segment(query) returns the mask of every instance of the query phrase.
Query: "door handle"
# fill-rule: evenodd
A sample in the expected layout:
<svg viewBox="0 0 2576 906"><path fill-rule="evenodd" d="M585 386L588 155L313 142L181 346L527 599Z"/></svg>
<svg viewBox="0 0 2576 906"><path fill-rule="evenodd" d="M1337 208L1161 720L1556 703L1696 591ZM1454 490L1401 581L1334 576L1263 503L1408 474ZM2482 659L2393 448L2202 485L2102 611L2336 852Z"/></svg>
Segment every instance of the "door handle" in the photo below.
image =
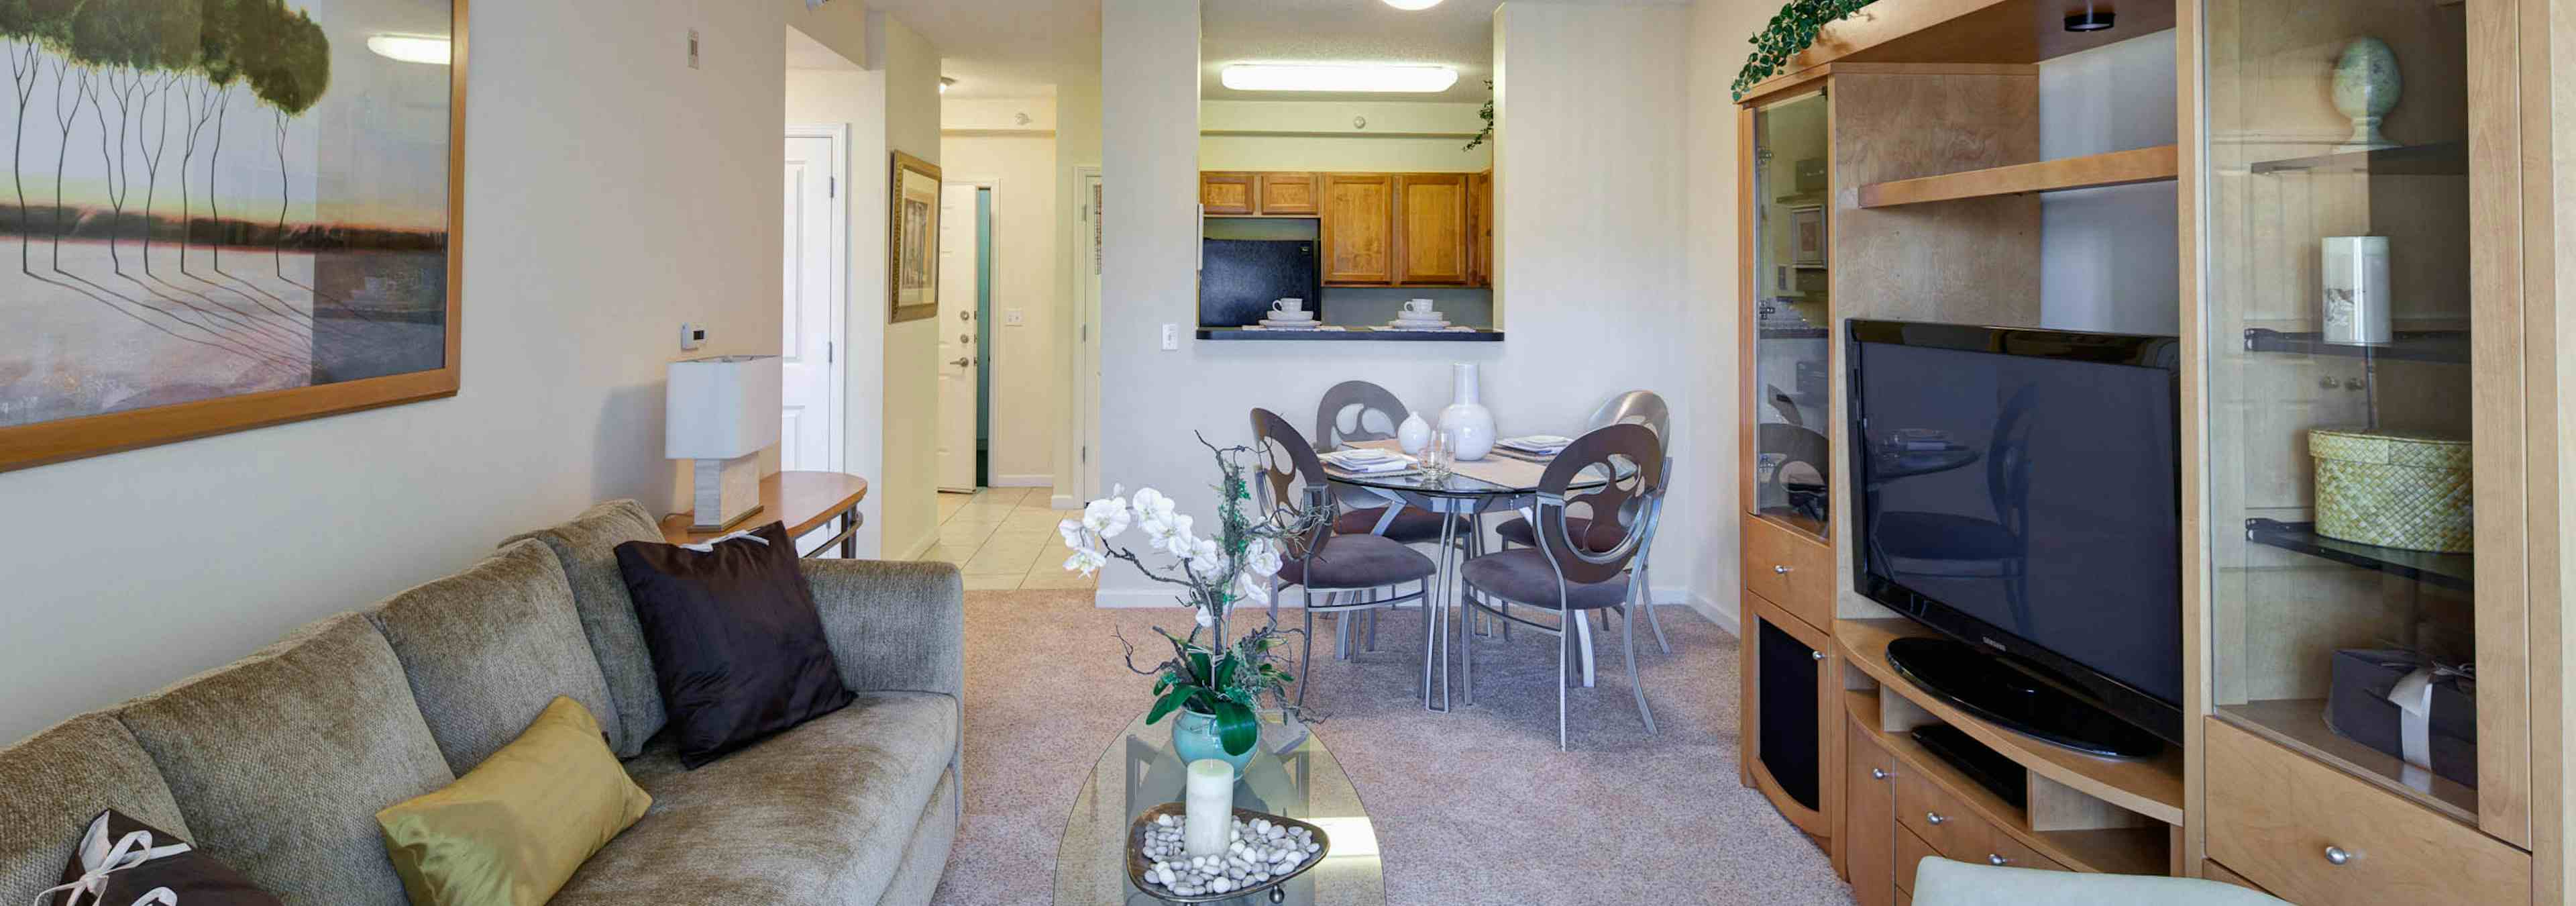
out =
<svg viewBox="0 0 2576 906"><path fill-rule="evenodd" d="M961 357L953 361L950 364L962 367L971 366L974 361L968 357Z"/></svg>

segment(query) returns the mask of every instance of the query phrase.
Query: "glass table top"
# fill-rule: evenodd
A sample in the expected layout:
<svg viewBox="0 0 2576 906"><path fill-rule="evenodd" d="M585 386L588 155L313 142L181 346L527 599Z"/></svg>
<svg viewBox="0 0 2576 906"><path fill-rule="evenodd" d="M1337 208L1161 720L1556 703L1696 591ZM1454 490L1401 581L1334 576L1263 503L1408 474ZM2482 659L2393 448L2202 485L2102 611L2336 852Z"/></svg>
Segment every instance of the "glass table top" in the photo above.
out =
<svg viewBox="0 0 2576 906"><path fill-rule="evenodd" d="M1058 906L1144 906L1163 902L1132 887L1126 873L1126 835L1134 818L1151 807L1184 799L1185 766L1171 751L1171 719L1148 726L1141 713L1111 740L1076 794L1057 854L1053 902ZM1285 903L1324 906L1383 906L1385 900L1375 832L1352 784L1323 742L1311 734L1287 753L1272 754L1270 741L1294 734L1266 711L1264 749L1253 757L1236 788L1235 806L1298 819L1323 827L1333 846L1322 863L1284 884ZM1265 893L1218 902L1247 905L1271 902Z"/></svg>

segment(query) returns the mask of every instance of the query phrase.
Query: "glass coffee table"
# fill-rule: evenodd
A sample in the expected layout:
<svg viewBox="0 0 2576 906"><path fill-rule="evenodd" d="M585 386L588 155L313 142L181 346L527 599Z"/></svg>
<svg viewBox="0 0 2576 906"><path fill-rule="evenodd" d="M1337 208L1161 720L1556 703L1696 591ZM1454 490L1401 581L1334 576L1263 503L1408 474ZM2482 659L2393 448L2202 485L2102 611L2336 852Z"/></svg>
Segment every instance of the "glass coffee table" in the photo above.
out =
<svg viewBox="0 0 2576 906"><path fill-rule="evenodd" d="M1267 742L1295 735L1281 726L1276 712L1265 712L1265 746L1247 765L1236 789L1235 806L1303 820L1323 828L1333 844L1322 863L1282 885L1285 899L1273 901L1267 893L1218 901L1225 904L1283 903L1322 906L1383 906L1385 899L1375 831L1354 787L1330 751L1312 734L1284 753L1273 754ZM1056 906L1148 906L1164 902L1131 886L1126 871L1126 835L1134 818L1153 806L1183 800L1185 766L1171 751L1171 719L1148 726L1141 714L1113 738L1077 791L1057 855L1053 901Z"/></svg>

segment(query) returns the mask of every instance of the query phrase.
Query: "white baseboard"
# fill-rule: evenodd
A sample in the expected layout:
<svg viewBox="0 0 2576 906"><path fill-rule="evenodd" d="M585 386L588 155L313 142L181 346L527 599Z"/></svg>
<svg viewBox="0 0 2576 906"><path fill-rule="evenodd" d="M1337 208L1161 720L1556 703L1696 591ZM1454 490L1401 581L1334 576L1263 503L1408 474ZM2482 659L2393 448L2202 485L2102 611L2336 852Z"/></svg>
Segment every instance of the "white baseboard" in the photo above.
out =
<svg viewBox="0 0 2576 906"><path fill-rule="evenodd" d="M1051 496L1050 501L1051 508L1057 510L1073 510L1081 508L1081 504L1068 494L1056 494Z"/></svg>
<svg viewBox="0 0 2576 906"><path fill-rule="evenodd" d="M1100 589L1095 592L1095 606L1101 608L1181 608L1177 594L1173 591L1160 588L1139 589Z"/></svg>
<svg viewBox="0 0 2576 906"><path fill-rule="evenodd" d="M1658 606L1686 606L1731 636L1740 637L1739 619L1734 609L1717 606L1714 601L1681 588L1654 589L1652 596ZM1095 592L1095 606L1103 609L1177 608L1181 606L1174 592L1159 588L1138 589L1102 589Z"/></svg>
<svg viewBox="0 0 2576 906"><path fill-rule="evenodd" d="M921 539L899 555L890 559L907 562L917 560L927 553L937 543L939 536L935 532Z"/></svg>
<svg viewBox="0 0 2576 906"><path fill-rule="evenodd" d="M989 475L989 487L1050 487L1053 483L1053 476L1049 474L1039 474L1035 475Z"/></svg>
<svg viewBox="0 0 2576 906"><path fill-rule="evenodd" d="M1739 616L1736 608L1723 606L1703 595L1695 593L1677 593L1676 597L1685 598L1682 602L1727 633L1740 639L1742 635Z"/></svg>

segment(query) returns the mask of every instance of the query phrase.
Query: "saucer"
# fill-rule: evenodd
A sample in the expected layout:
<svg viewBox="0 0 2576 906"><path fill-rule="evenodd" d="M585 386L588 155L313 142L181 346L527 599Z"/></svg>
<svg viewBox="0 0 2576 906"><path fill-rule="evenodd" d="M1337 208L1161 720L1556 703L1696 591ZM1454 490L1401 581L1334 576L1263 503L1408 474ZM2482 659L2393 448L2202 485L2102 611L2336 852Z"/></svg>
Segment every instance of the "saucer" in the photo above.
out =
<svg viewBox="0 0 2576 906"><path fill-rule="evenodd" d="M1313 320L1314 313L1302 311L1296 312L1283 312L1272 310L1267 313L1267 320L1301 322Z"/></svg>
<svg viewBox="0 0 2576 906"><path fill-rule="evenodd" d="M1316 329L1322 326L1319 322L1309 320L1303 321L1281 321L1269 319L1263 319L1259 324L1265 328L1288 329Z"/></svg>

